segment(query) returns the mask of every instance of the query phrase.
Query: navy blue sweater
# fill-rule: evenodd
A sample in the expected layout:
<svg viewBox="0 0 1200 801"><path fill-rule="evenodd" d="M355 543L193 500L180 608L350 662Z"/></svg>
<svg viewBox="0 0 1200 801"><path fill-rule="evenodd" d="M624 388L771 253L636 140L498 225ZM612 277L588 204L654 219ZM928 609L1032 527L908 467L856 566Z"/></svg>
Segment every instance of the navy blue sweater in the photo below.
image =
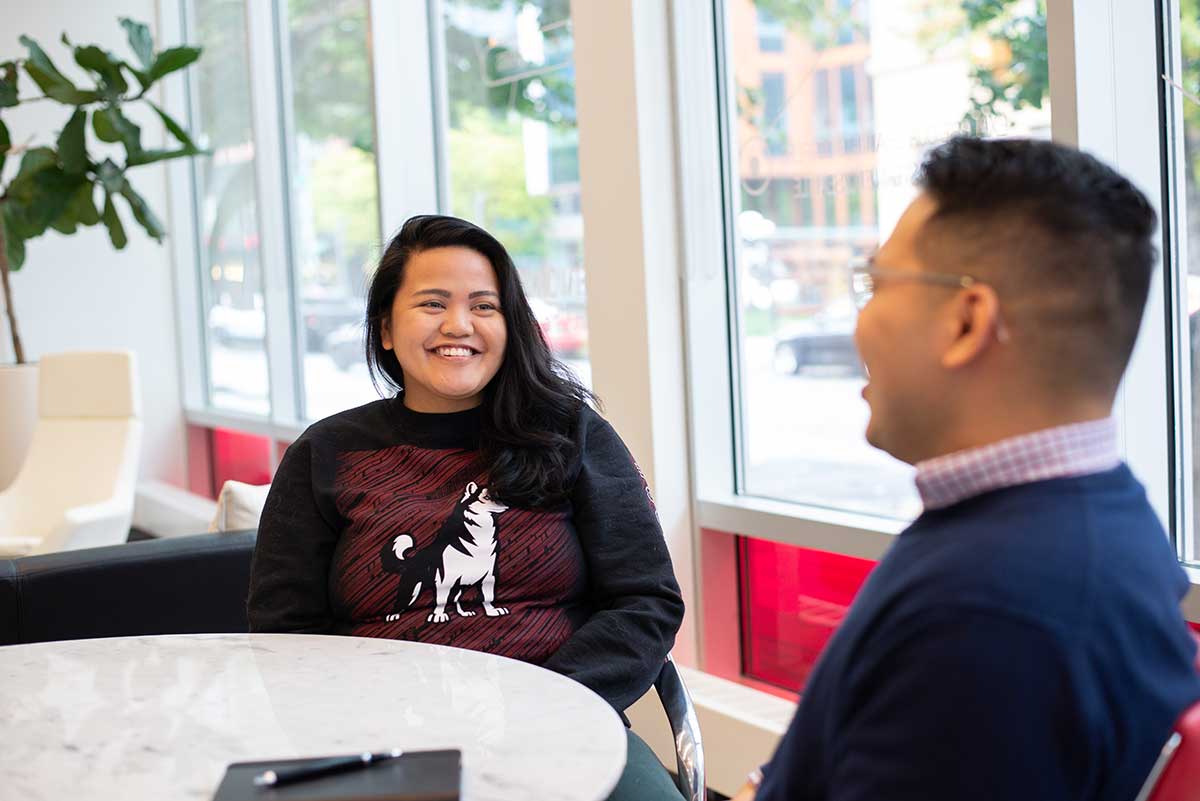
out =
<svg viewBox="0 0 1200 801"><path fill-rule="evenodd" d="M765 773L757 800L913 801L1010 799L1125 801L1133 799L1181 711L1200 697L1200 681L1193 666L1195 649L1178 607L1188 583L1138 481L1124 467L1085 477L1044 481L990 492L942 510L926 512L906 530L870 576L810 678L795 717Z"/></svg>

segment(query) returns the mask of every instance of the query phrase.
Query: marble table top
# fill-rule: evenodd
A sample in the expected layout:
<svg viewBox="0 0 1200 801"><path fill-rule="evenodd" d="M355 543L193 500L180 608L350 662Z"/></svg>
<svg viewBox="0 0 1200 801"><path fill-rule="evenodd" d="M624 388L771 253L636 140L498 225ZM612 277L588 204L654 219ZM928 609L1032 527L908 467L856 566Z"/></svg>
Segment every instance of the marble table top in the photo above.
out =
<svg viewBox="0 0 1200 801"><path fill-rule="evenodd" d="M468 801L596 801L607 797L623 769L627 741L617 714L597 695L567 678L519 661L447 647L369 638L271 634L262 635L196 635L99 639L0 647L0 796L16 799L118 799L125 801L211 798L228 762L399 749L460 748L463 753L463 800Z"/></svg>

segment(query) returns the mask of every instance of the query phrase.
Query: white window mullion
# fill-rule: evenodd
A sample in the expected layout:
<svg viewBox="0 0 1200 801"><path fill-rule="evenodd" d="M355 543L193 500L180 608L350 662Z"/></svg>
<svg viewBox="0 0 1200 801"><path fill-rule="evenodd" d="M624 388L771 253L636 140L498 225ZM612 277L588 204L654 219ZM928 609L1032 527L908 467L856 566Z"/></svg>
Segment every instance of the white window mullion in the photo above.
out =
<svg viewBox="0 0 1200 801"><path fill-rule="evenodd" d="M726 250L728 238L723 207L724 184L732 185L733 173L721 156L720 100L715 90L718 73L715 12L712 3L676 4L673 9L674 75L693 77L676 81L677 144L679 164L681 233L683 267L688 393L691 415L694 489L699 498L727 497L735 491L735 455L738 451L730 352L735 343L730 331L731 312Z"/></svg>
<svg viewBox="0 0 1200 801"><path fill-rule="evenodd" d="M689 415L690 480L693 519L697 525L714 526L701 502L705 498L732 496L735 488L735 438L732 375L730 367L729 293L727 284L722 179L731 174L728 168L713 169L721 163L720 101L709 80L680 80L680 76L717 76L714 9L711 3L675 4L672 9L672 35L679 193L680 236L686 392ZM713 666L721 650L735 654L740 647L736 624L716 628L710 625L710 609L736 609L738 602L736 582L695 581L694 604L700 611L700 624L696 628L697 665L703 669ZM705 578L704 549L697 529L692 542L693 575ZM724 560L730 551L722 548L714 560Z"/></svg>
<svg viewBox="0 0 1200 801"><path fill-rule="evenodd" d="M1176 542L1181 558L1189 562L1197 562L1195 519L1193 431L1192 348L1188 322L1187 279L1180 280L1180 273L1186 274L1188 262L1188 207L1183 105L1186 101L1181 92L1164 82L1164 124L1166 132L1164 157L1165 185L1172 202L1164 203L1164 250L1171 259L1163 265L1174 264L1168 310L1172 337L1171 359L1177 378L1173 395L1175 407L1175 522ZM1181 13L1179 0L1164 0L1162 7L1162 46L1164 50L1163 73L1178 81L1181 71L1182 57L1179 20Z"/></svg>
<svg viewBox="0 0 1200 801"><path fill-rule="evenodd" d="M439 69L433 57L431 28L434 11L417 2L396 3L391 0L369 0L369 12L372 47L372 75L377 141L376 151L382 237L385 243L411 215L438 211L438 161L435 144L435 82L432 77Z"/></svg>
<svg viewBox="0 0 1200 801"><path fill-rule="evenodd" d="M1146 194L1161 215L1167 213L1162 195L1157 56L1156 14L1153 3L1129 3L1122 0L1061 0L1049 3L1048 32L1050 46L1055 138L1097 156L1124 174ZM1161 263L1152 283L1140 335L1113 412L1120 423L1125 459L1146 487L1151 503L1166 527L1178 527L1179 504L1172 510L1173 482L1177 474L1168 457L1173 428L1168 416L1171 376L1168 370L1167 307L1163 281L1165 272Z"/></svg>
<svg viewBox="0 0 1200 801"><path fill-rule="evenodd" d="M287 424L301 420L298 354L290 251L285 139L281 122L283 103L280 63L278 48L280 40L276 4L272 2L247 2L246 7L249 57L252 86L252 111L260 239L259 253L262 264L271 419L276 423Z"/></svg>
<svg viewBox="0 0 1200 801"><path fill-rule="evenodd" d="M169 230L168 244L173 260L177 339L179 352L180 382L184 408L188 410L202 410L208 405L208 371L204 332L205 322L202 288L198 271L200 262L197 237L194 159L176 159L166 162ZM196 116L192 105L188 70L168 76L163 82L163 109L188 130L194 130ZM191 6L179 0L162 0L159 9L159 35L163 48L185 44L194 26L189 18Z"/></svg>

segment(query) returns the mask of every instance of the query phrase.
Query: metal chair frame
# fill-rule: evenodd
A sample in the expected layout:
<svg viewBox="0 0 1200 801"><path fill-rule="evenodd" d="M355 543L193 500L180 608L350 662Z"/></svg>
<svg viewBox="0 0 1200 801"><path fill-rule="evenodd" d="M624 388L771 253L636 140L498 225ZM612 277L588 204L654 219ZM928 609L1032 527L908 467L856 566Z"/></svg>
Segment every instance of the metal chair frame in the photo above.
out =
<svg viewBox="0 0 1200 801"><path fill-rule="evenodd" d="M677 786L687 801L704 801L706 796L705 767L701 733L694 705L687 689L672 658L668 654L654 684L671 726L675 745L677 776Z"/></svg>

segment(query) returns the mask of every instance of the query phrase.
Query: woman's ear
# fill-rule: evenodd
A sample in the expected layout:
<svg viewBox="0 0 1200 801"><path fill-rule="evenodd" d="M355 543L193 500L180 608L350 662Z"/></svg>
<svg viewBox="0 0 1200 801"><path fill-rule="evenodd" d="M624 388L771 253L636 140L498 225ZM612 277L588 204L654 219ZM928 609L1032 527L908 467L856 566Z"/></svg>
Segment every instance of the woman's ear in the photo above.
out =
<svg viewBox="0 0 1200 801"><path fill-rule="evenodd" d="M382 346L386 350L393 350L393 345L391 333L390 317L385 316L380 323L380 337Z"/></svg>

